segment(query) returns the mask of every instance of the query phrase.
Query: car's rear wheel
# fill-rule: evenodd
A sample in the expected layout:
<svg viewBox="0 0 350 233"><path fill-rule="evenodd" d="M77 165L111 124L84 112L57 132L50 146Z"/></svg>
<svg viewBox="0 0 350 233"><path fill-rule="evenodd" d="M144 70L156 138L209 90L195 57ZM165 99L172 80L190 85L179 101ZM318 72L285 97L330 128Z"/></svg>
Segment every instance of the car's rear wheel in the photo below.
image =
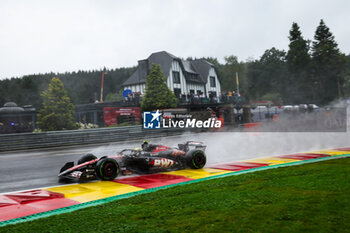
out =
<svg viewBox="0 0 350 233"><path fill-rule="evenodd" d="M90 153L88 154L87 154L83 156L78 160L78 164L80 164L93 160L97 159L97 157Z"/></svg>
<svg viewBox="0 0 350 233"><path fill-rule="evenodd" d="M99 160L96 165L96 175L102 180L111 180L115 179L118 175L120 170L119 166L116 160L109 158L104 158L100 160Z"/></svg>
<svg viewBox="0 0 350 233"><path fill-rule="evenodd" d="M199 169L204 167L206 163L206 156L204 152L205 151L199 150L190 150L186 155L187 165L191 168L195 169Z"/></svg>

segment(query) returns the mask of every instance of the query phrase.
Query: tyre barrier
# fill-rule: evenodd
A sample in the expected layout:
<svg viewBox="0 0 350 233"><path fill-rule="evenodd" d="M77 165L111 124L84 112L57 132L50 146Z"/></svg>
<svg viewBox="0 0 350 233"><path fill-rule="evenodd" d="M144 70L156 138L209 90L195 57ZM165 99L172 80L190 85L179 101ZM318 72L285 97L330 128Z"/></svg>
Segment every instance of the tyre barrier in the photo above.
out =
<svg viewBox="0 0 350 233"><path fill-rule="evenodd" d="M39 218L51 216L105 203L116 200L126 198L145 193L149 193L162 189L184 184L188 184L221 177L236 175L279 167L289 166L340 158L350 157L350 147L327 150L313 151L310 152L247 160L212 166L201 169L189 169L138 176L120 178L110 181L101 181L52 187L26 191L21 191L4 194L0 194L0 227L5 225L34 220Z"/></svg>

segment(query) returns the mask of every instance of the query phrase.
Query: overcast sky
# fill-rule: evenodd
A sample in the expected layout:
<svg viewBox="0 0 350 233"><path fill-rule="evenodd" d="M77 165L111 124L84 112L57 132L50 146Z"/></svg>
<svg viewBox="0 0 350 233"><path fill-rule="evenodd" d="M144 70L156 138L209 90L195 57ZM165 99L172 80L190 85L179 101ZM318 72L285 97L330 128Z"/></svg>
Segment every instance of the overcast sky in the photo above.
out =
<svg viewBox="0 0 350 233"><path fill-rule="evenodd" d="M242 61L252 58L258 59L266 49L273 47L288 50L288 33L293 22L298 22L305 39L312 39L321 17L330 29L339 45L340 51L350 54L350 35L349 31L350 13L350 1L346 0L323 1L319 0L249 0L245 1L227 0L82 0L0 0L0 79L23 76L27 74L99 69L104 67L111 68L125 67L137 65L138 60L147 58L151 53L164 50L182 58L210 56L217 57L221 62L225 56L235 55Z"/></svg>

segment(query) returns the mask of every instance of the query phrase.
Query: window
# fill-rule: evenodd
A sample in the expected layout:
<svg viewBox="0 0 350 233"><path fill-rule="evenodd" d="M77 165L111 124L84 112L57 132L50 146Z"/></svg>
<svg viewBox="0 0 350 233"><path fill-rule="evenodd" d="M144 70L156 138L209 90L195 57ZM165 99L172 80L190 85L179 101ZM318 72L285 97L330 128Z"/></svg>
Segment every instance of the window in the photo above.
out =
<svg viewBox="0 0 350 233"><path fill-rule="evenodd" d="M214 76L210 76L210 87L216 87L216 80Z"/></svg>
<svg viewBox="0 0 350 233"><path fill-rule="evenodd" d="M211 91L210 90L209 95L210 98L217 97L217 93L215 91Z"/></svg>
<svg viewBox="0 0 350 233"><path fill-rule="evenodd" d="M177 88L174 88L174 93L177 98L179 98L181 94L181 89Z"/></svg>
<svg viewBox="0 0 350 233"><path fill-rule="evenodd" d="M173 76L173 83L176 84L180 84L180 73L176 71L174 71L172 72Z"/></svg>

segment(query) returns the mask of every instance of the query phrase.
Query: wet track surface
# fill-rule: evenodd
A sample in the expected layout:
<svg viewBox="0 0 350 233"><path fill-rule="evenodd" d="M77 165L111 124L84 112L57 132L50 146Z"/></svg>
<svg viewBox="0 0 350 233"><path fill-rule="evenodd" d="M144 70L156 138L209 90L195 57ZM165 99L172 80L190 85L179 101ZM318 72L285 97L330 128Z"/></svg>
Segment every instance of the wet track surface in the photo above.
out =
<svg viewBox="0 0 350 233"><path fill-rule="evenodd" d="M0 192L6 192L26 189L49 186L58 185L57 178L57 173L62 165L67 161L74 161L82 155L84 151L77 151L70 149L63 151L44 151L46 150L27 152L17 152L3 153L0 157L0 174L1 178L0 185Z"/></svg>
<svg viewBox="0 0 350 233"><path fill-rule="evenodd" d="M101 146L85 146L81 148L64 148L29 151L30 152L23 151L0 153L0 193L44 187L51 186L62 185L58 182L57 175L61 167L67 162L72 161L76 162L80 157L88 153L93 152L99 156L106 155L98 153ZM131 143L128 145L122 144L113 146L113 149L109 149L109 150L102 146L104 151L109 154L119 151L125 148L125 146L131 146L136 147L135 143Z"/></svg>
<svg viewBox="0 0 350 233"><path fill-rule="evenodd" d="M93 153L98 157L108 155L113 155L119 151L128 148L137 148L141 146L142 141L135 142L130 142L116 143L105 145L87 145L75 147L42 149L40 150L18 151L4 152L0 153L0 193L44 187L62 185L64 184L58 182L57 176L61 167L67 162L73 161L76 163L80 157L88 153ZM163 143L164 140L158 139L153 141L156 142ZM164 141L169 143L169 139Z"/></svg>
<svg viewBox="0 0 350 233"><path fill-rule="evenodd" d="M201 133L203 134L187 135L157 139L153 139L150 143L162 144L170 146L175 146L179 143L189 140L195 140L202 141L208 145L207 152L208 160L207 164L211 165L213 164L274 155L290 154L292 153L324 148L343 147L350 145L349 133L332 133L324 134L306 133L302 134L284 133L252 133L248 134L244 133ZM138 141L108 144L108 145L86 145L77 147L44 149L40 150L20 151L4 152L0 153L0 193L1 193L52 186L63 185L58 182L57 175L61 167L67 162L72 161L76 162L81 156L87 153L92 153L99 157L105 155L112 155L123 149L140 147L142 140Z"/></svg>

